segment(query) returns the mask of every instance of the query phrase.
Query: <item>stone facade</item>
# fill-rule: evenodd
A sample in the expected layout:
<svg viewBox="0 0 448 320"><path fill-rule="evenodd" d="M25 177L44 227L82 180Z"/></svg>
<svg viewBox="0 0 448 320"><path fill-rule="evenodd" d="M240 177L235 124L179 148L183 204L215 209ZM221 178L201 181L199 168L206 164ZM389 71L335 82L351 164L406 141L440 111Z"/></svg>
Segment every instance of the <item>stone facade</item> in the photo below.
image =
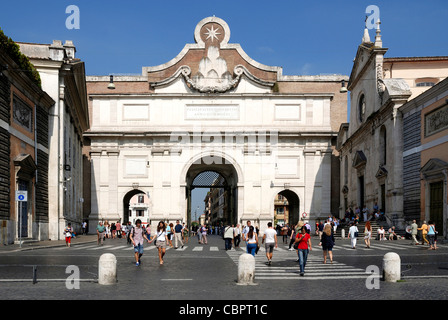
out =
<svg viewBox="0 0 448 320"><path fill-rule="evenodd" d="M340 153L341 168L340 203L340 217L344 216L345 209L366 206L372 212L375 202L385 214L388 223L400 229L404 229L408 221L417 215L407 209L418 204L405 201L405 196L418 182L409 180L409 174L413 169L403 164L403 149L416 147L411 137L418 135L419 126L412 122L412 117L403 118L403 113L399 110L410 98L423 92L422 87L417 85L421 79L430 78L437 82L443 79L442 74L445 69L445 77L448 76L448 61L447 57L421 58L384 58L387 49L382 47L381 32L378 27L375 42L365 41L359 46L350 78L348 87L351 99L350 123L341 125L338 138L338 149ZM436 70L429 60L443 66L442 71ZM405 79L395 77L406 75Z"/></svg>
<svg viewBox="0 0 448 320"><path fill-rule="evenodd" d="M433 87L402 106L400 110L403 114L403 139L404 143L403 154L404 180L404 210L409 220L414 219L418 221L434 221L440 236L447 237L448 206L447 186L448 174L448 78Z"/></svg>
<svg viewBox="0 0 448 320"><path fill-rule="evenodd" d="M49 225L48 196L48 126L49 116L48 111L54 104L54 100L27 76L15 62L13 58L0 48L0 167L0 223L1 243L10 244L22 240L42 240L47 239ZM16 190L27 191L27 201L20 203L16 202Z"/></svg>
<svg viewBox="0 0 448 320"><path fill-rule="evenodd" d="M87 84L89 98L90 130L84 135L90 142L88 152L91 162L91 211L89 219L92 232L98 220L117 220L124 217L123 202L132 192L143 192L150 195L150 218L153 225L160 220L173 221L178 219L190 224L191 215L190 196L195 177L206 170L215 171L224 177L228 189L229 211L226 223L235 223L250 220L264 230L268 222L274 220L274 199L279 192L286 191L296 196L295 219L303 212L307 212L310 219L328 215L339 207L338 198L332 202L332 176L340 171L332 172L337 159L335 148L338 127L346 118L346 95L339 93L342 80L348 80L347 76L283 76L281 68L263 65L250 58L239 44L229 43L230 30L226 22L214 16L200 21L195 30L195 43L186 45L179 55L164 65L143 68L141 76L114 76L115 90L107 90L109 76L88 76Z"/></svg>
<svg viewBox="0 0 448 320"><path fill-rule="evenodd" d="M88 128L89 124L84 63L75 57L76 49L71 40L63 44L58 40L54 40L52 44L41 44L19 43L22 52L27 55L38 71L42 80L42 87L56 102L49 111L50 117L49 122L46 127L49 144L48 160L49 164L48 179L48 190L41 194L51 200L49 204L49 226L48 239L64 239L63 229L70 222L76 232L80 232L82 222L85 218L83 212L83 156L82 152L83 144L83 134Z"/></svg>

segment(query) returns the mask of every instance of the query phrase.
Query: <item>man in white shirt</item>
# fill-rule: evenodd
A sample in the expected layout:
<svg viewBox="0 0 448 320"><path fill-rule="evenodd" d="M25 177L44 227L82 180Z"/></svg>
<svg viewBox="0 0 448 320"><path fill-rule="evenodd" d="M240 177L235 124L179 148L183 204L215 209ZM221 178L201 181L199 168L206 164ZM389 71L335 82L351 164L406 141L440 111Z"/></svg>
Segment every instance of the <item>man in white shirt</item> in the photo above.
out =
<svg viewBox="0 0 448 320"><path fill-rule="evenodd" d="M251 225L251 221L247 221L247 225L244 228L242 232L243 237L243 241L246 241L247 243L247 234L249 231L249 229Z"/></svg>
<svg viewBox="0 0 448 320"><path fill-rule="evenodd" d="M225 242L225 250L231 250L232 248L232 243L234 235L234 227L229 225L230 226L225 227L224 230L224 235L223 235Z"/></svg>
<svg viewBox="0 0 448 320"><path fill-rule="evenodd" d="M238 223L234 229L234 245L235 249L238 248L241 240L241 233L240 226Z"/></svg>
<svg viewBox="0 0 448 320"><path fill-rule="evenodd" d="M268 222L268 228L264 233L262 241L262 244L265 243L266 255L266 256L268 260L267 265L271 265L271 259L272 261L274 247L276 248L278 247L277 236L277 232L272 227L272 222Z"/></svg>

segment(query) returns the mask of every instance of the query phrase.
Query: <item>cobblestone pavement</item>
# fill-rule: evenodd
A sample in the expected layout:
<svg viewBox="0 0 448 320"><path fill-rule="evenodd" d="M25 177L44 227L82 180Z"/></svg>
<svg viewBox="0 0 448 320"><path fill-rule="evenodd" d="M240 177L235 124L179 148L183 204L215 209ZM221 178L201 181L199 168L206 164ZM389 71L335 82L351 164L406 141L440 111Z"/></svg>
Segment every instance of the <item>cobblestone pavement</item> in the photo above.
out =
<svg viewBox="0 0 448 320"><path fill-rule="evenodd" d="M244 252L244 247L237 250L224 251L224 240L217 236L210 236L208 245L200 245L194 237L181 249L168 248L164 266L159 265L155 245L146 244L142 264L137 268L133 259L133 249L124 239L106 240L104 246L98 246L96 242L76 240L71 248L61 247L44 247L39 250L11 251L0 251L0 296L4 299L133 299L207 300L211 299L222 300L248 299L265 300L328 299L335 300L378 299L382 300L411 299L448 299L448 248L445 244L436 251L429 251L422 247L410 245L408 241L379 243L373 241L371 250L363 250L361 245L355 250L348 247L348 240L338 240L334 253L334 264L322 264L322 251L316 238L313 238L313 249L310 254L305 276L301 278L297 272L296 253L283 244L275 251L272 266L266 266L263 247L256 257L256 286L236 286L238 256ZM367 266L376 265L381 271L383 255L393 250L400 255L402 262L403 281L398 283L379 282L380 289L366 289L366 281L373 281L365 271ZM117 258L117 285L101 286L97 282L99 256L105 252L114 254ZM71 275L66 269L70 264L79 267L81 281L78 289L67 289L66 282ZM37 284L32 284L33 266L37 266Z"/></svg>

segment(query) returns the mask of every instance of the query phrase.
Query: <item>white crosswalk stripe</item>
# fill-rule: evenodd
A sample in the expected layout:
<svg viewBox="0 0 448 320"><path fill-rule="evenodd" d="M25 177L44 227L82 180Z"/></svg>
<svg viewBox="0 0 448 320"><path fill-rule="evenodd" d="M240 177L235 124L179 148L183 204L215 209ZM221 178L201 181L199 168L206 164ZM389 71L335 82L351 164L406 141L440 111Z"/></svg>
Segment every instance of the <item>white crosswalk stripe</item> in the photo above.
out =
<svg viewBox="0 0 448 320"><path fill-rule="evenodd" d="M204 247L200 247L196 246L198 247L194 247L192 251L203 251Z"/></svg>
<svg viewBox="0 0 448 320"><path fill-rule="evenodd" d="M80 250L96 247L98 247L98 244L94 244L96 245L78 245L71 248L71 250Z"/></svg>
<svg viewBox="0 0 448 320"><path fill-rule="evenodd" d="M108 245L104 246L98 246L95 248L90 248L86 250L90 250L88 251L94 250L107 249L113 246L111 245Z"/></svg>
<svg viewBox="0 0 448 320"><path fill-rule="evenodd" d="M295 252L290 252L284 248L282 252L274 253L272 266L266 265L266 258L264 254L259 254L255 256L256 265L255 268L255 280L304 280L359 279L366 278L372 275L367 273L363 269L357 268L335 261L332 263L323 264L322 257L309 255L305 269L305 277L301 277L299 272L300 268L296 261L297 257ZM235 251L227 251L227 253L237 266L240 255L244 253L243 249ZM288 263L290 266L275 267L276 263Z"/></svg>
<svg viewBox="0 0 448 320"><path fill-rule="evenodd" d="M127 245L123 245L125 246L120 246L116 247L108 248L109 252L111 250L117 250L125 248L126 248L130 247Z"/></svg>

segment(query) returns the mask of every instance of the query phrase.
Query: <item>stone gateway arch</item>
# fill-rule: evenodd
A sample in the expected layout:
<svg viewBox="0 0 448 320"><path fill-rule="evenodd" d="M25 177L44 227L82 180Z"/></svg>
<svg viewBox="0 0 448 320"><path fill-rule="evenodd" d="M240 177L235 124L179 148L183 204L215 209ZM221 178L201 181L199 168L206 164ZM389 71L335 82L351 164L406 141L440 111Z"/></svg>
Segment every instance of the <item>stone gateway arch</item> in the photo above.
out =
<svg viewBox="0 0 448 320"><path fill-rule="evenodd" d="M281 192L291 195L296 199L291 218L296 219L305 211L310 221L339 212L339 163L334 148L339 127L347 118L347 95L340 92L341 84L348 77L339 75L315 76L285 76L281 67L264 65L250 58L239 44L230 43L230 29L226 22L216 17L208 17L199 22L194 31L195 43L189 44L174 58L162 65L142 68L142 76L113 76L114 90L108 89L110 76L88 76L87 81L91 127L85 135L89 142L88 151L90 162L91 190L89 223L92 232L99 220L126 221L122 201L132 193L142 192L149 196L149 223L154 226L160 220L189 222L191 211L190 197L193 179L202 172L211 171L219 173L226 182L231 206L228 222L241 223L251 219L263 231L274 218L274 197Z"/></svg>

